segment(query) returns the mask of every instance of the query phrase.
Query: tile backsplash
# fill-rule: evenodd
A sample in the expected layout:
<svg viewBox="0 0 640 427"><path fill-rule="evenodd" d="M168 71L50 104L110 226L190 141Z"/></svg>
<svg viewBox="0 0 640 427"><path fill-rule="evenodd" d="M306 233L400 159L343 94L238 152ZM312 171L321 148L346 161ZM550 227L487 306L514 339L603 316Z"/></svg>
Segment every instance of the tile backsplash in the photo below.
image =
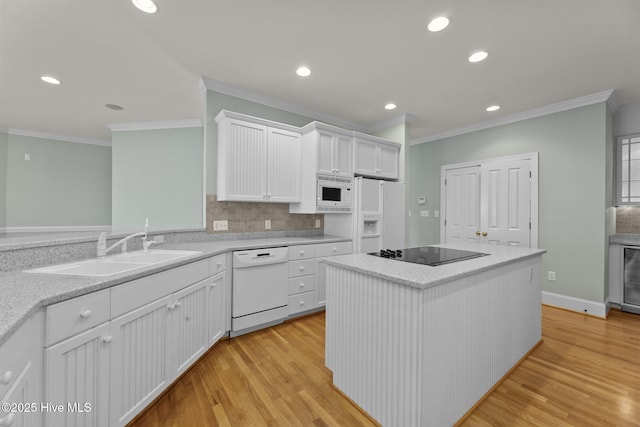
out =
<svg viewBox="0 0 640 427"><path fill-rule="evenodd" d="M239 202L217 201L216 195L207 195L207 207L206 211L207 223L207 233L221 234L226 233L235 233L277 231L322 230L324 226L324 214L289 214L289 204L279 203ZM213 231L213 220L228 220L228 231ZM265 230L265 220L271 220L271 230ZM320 227L316 229L316 220L320 220Z"/></svg>
<svg viewBox="0 0 640 427"><path fill-rule="evenodd" d="M640 207L630 206L626 206L622 207L616 207L616 233L640 234Z"/></svg>

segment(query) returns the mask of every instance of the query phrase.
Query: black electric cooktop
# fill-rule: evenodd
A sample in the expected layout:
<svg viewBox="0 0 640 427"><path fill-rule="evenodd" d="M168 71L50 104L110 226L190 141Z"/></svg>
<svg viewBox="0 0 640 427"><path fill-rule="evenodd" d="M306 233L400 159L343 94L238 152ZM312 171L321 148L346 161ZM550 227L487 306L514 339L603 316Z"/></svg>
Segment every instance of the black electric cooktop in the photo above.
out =
<svg viewBox="0 0 640 427"><path fill-rule="evenodd" d="M395 250L393 249L385 249L378 252L368 253L371 255L407 262L432 266L436 266L475 258L485 256L490 254L476 252L431 246L419 247Z"/></svg>

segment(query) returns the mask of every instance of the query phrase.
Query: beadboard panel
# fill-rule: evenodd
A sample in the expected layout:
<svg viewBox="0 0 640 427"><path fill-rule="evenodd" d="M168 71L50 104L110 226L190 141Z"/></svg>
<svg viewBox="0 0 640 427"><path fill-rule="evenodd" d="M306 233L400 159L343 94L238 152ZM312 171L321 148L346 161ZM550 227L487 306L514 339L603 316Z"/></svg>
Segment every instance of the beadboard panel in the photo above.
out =
<svg viewBox="0 0 640 427"><path fill-rule="evenodd" d="M540 258L526 260L423 290L406 286L331 265L327 265L327 315L326 364L333 372L334 384L384 426L450 426L462 416L541 339L540 289Z"/></svg>

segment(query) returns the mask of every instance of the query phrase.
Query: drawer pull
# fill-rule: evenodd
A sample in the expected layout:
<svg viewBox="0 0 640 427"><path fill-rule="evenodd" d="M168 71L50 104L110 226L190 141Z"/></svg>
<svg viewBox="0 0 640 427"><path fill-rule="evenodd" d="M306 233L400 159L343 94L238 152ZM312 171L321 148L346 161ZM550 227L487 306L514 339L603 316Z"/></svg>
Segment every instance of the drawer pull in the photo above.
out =
<svg viewBox="0 0 640 427"><path fill-rule="evenodd" d="M180 307L181 306L181 302L176 302L175 305L175 307Z"/></svg>
<svg viewBox="0 0 640 427"><path fill-rule="evenodd" d="M304 300L301 300L299 304L301 306L305 305L304 304Z"/></svg>
<svg viewBox="0 0 640 427"><path fill-rule="evenodd" d="M81 311L80 316L81 318L85 319L89 318L92 314L91 310L86 310L82 312Z"/></svg>
<svg viewBox="0 0 640 427"><path fill-rule="evenodd" d="M331 251L336 252L337 250L337 248L335 247L331 249L333 250Z"/></svg>
<svg viewBox="0 0 640 427"><path fill-rule="evenodd" d="M8 370L1 376L0 377L0 384L1 384L5 385L10 383L12 381L13 377L13 372L9 370Z"/></svg>
<svg viewBox="0 0 640 427"><path fill-rule="evenodd" d="M222 262L217 262L217 264L216 264L218 268L222 267L223 263L222 265Z"/></svg>
<svg viewBox="0 0 640 427"><path fill-rule="evenodd" d="M112 338L114 337L111 336L106 336L102 338L104 344L105 343L110 343L112 342Z"/></svg>
<svg viewBox="0 0 640 427"><path fill-rule="evenodd" d="M15 418L15 414L13 413L11 413L5 417L0 419L0 426L4 426L7 427L12 426Z"/></svg>
<svg viewBox="0 0 640 427"><path fill-rule="evenodd" d="M300 266L300 271L304 271L305 269L305 267L304 266Z"/></svg>
<svg viewBox="0 0 640 427"><path fill-rule="evenodd" d="M175 304L170 304L167 306L169 310L173 310L176 306Z"/></svg>
<svg viewBox="0 0 640 427"><path fill-rule="evenodd" d="M301 256L305 254L305 251L303 250L301 250L300 253Z"/></svg>
<svg viewBox="0 0 640 427"><path fill-rule="evenodd" d="M302 281L299 286L301 287L299 288L304 288L305 285Z"/></svg>

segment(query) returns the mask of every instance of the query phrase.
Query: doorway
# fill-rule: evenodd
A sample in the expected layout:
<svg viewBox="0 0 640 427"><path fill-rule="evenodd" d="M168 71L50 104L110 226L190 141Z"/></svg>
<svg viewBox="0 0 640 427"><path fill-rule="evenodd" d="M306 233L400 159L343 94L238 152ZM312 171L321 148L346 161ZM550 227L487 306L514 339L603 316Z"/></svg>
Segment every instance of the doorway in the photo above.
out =
<svg viewBox="0 0 640 427"><path fill-rule="evenodd" d="M472 242L537 248L538 242L538 153L518 155L442 166L441 173L441 243L459 242Z"/></svg>

